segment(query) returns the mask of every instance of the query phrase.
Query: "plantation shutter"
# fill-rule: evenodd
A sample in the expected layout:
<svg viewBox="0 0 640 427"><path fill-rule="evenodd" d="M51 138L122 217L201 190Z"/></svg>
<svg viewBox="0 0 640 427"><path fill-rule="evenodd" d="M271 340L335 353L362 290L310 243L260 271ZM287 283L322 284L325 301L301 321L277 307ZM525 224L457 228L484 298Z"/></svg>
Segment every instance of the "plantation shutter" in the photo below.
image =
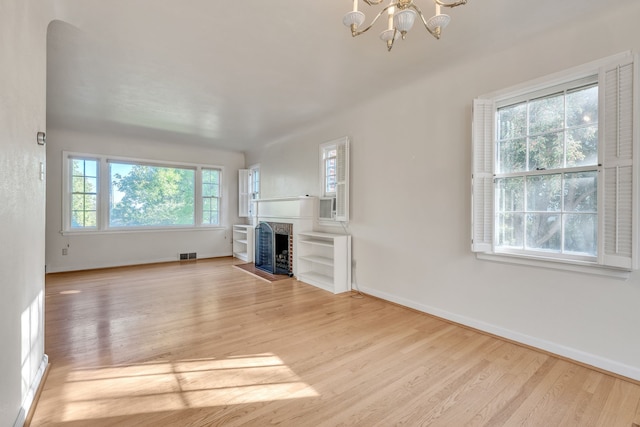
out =
<svg viewBox="0 0 640 427"><path fill-rule="evenodd" d="M239 169L238 182L239 189L238 200L238 217L249 217L249 175L250 171L247 169Z"/></svg>
<svg viewBox="0 0 640 427"><path fill-rule="evenodd" d="M472 252L492 252L493 230L493 192L494 132L494 120L495 104L491 100L475 99L473 103L472 148L472 160L473 164L472 169Z"/></svg>
<svg viewBox="0 0 640 427"><path fill-rule="evenodd" d="M636 202L633 196L637 191L634 164L636 154L634 120L637 113L634 111L635 75L633 57L629 57L615 64L605 67L600 74L600 87L604 94L604 115L604 131L603 146L600 151L602 163L603 214L599 224L603 233L599 243L600 263L609 266L628 269L637 269L635 230Z"/></svg>
<svg viewBox="0 0 640 427"><path fill-rule="evenodd" d="M336 147L336 214L335 219L336 221L347 222L349 221L349 139L346 137L337 142Z"/></svg>

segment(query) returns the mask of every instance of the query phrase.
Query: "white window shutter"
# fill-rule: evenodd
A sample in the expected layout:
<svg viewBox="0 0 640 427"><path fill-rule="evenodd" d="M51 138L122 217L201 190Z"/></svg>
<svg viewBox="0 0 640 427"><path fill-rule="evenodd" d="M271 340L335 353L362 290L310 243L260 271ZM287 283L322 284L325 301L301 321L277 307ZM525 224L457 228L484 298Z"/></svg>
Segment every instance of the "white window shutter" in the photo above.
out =
<svg viewBox="0 0 640 427"><path fill-rule="evenodd" d="M472 148L472 160L473 164L472 171L472 252L493 252L493 226L494 222L493 189L494 146L495 142L494 133L494 121L495 105L493 101L480 99L475 99L473 103Z"/></svg>
<svg viewBox="0 0 640 427"><path fill-rule="evenodd" d="M604 68L600 74L600 89L604 94L604 101L601 105L602 113L600 120L604 119L604 136L601 135L602 182L601 186L604 196L601 201L603 214L600 219L601 238L599 243L600 262L608 266L629 269L637 269L636 232L637 201L633 197L637 192L637 174L634 169L637 154L636 133L633 124L638 112L634 110L634 96L637 91L633 58L630 54L628 59Z"/></svg>
<svg viewBox="0 0 640 427"><path fill-rule="evenodd" d="M249 175L250 171L247 169L240 169L238 176L238 185L239 189L238 198L238 217L249 217Z"/></svg>
<svg viewBox="0 0 640 427"><path fill-rule="evenodd" d="M349 139L346 137L337 142L336 147L336 165L336 214L335 219L336 221L347 222L349 221Z"/></svg>

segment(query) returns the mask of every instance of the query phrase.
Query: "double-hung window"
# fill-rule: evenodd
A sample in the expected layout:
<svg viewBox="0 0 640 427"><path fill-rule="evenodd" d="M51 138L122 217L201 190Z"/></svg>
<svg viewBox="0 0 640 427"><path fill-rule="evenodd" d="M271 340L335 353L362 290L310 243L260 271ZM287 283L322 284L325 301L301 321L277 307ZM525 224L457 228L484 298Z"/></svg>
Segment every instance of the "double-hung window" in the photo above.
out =
<svg viewBox="0 0 640 427"><path fill-rule="evenodd" d="M202 165L169 163L73 153L64 153L65 190L63 194L64 218L63 231L99 231L219 226L221 214L221 168Z"/></svg>
<svg viewBox="0 0 640 427"><path fill-rule="evenodd" d="M69 223L71 228L76 229L96 229L98 224L97 219L98 172L99 161L93 158L69 157L68 161L69 165L70 183L68 205L69 203Z"/></svg>
<svg viewBox="0 0 640 427"><path fill-rule="evenodd" d="M477 252L543 260L631 269L636 268L636 150L634 98L636 88L633 55L624 54L527 85L474 101L473 214L472 249Z"/></svg>

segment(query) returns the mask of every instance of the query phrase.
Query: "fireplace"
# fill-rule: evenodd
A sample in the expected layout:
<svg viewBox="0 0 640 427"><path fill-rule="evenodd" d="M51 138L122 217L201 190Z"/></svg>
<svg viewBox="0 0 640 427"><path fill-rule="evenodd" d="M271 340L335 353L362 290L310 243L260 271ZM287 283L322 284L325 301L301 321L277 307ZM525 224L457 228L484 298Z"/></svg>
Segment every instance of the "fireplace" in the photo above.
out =
<svg viewBox="0 0 640 427"><path fill-rule="evenodd" d="M280 274L293 275L293 239L292 224L271 222L261 222L256 226L255 233L255 267L272 274Z"/></svg>

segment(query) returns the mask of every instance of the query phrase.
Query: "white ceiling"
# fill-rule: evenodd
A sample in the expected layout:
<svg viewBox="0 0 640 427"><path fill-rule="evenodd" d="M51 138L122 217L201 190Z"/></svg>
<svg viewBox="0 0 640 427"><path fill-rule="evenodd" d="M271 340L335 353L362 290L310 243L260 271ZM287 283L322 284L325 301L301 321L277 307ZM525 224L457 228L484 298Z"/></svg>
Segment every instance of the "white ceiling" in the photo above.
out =
<svg viewBox="0 0 640 427"><path fill-rule="evenodd" d="M404 41L398 40L390 53L377 36L384 26L383 22L366 34L354 39L342 24L342 17L352 6L352 0L269 0L222 1L218 0L54 0L60 20L50 24L48 45L48 126L100 132L108 132L187 143L205 144L238 151L251 150L385 90L468 58L506 47L520 39L530 37L560 25L568 25L585 14L597 13L609 0L469 0L467 5L446 11L453 20L438 42L417 25ZM360 3L368 22L378 10ZM414 0L427 12L433 7L429 0ZM621 0L612 4L638 0Z"/></svg>

